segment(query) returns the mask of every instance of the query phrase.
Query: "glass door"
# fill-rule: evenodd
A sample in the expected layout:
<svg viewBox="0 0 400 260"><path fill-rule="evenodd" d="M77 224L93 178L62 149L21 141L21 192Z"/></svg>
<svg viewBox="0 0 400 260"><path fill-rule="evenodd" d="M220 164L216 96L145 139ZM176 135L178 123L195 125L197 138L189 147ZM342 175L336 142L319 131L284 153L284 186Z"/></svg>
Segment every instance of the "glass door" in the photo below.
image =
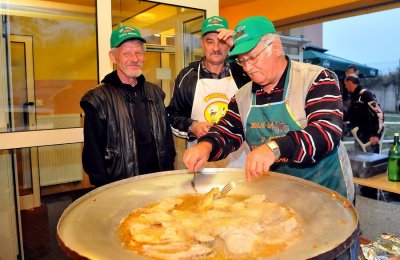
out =
<svg viewBox="0 0 400 260"><path fill-rule="evenodd" d="M40 259L44 257L50 259L60 259L53 249L59 250L54 228L61 213L58 197L56 203L49 203L49 194L55 194L91 186L85 180L85 174L82 169L80 161L82 134L79 99L83 92L98 84L95 0L91 0L82 5L75 3L62 4L57 2L49 4L42 1L21 1L2 4L0 10L2 17L2 30L0 60L2 65L0 95L0 181L1 185L0 200L0 219L3 241L0 245L0 259Z"/></svg>
<svg viewBox="0 0 400 260"><path fill-rule="evenodd" d="M173 82L177 73L185 66L198 57L195 53L200 47L201 24L206 14L205 10L159 3L148 1L142 1L139 6L133 5L127 0L122 0L112 11L112 19L113 29L126 25L138 28L147 42L146 46L147 50L144 66L151 69L143 72L146 78L154 79L153 83L160 83L167 96L166 100L168 103L172 93ZM157 61L160 57L155 57L150 53L161 53L161 60Z"/></svg>
<svg viewBox="0 0 400 260"><path fill-rule="evenodd" d="M146 47L147 50L144 65L143 74L147 81L160 85L166 94L165 105L168 105L172 96L175 77L183 67L202 56L200 36L201 38L201 25L206 14L205 10L165 4L161 4L143 0L140 10L133 6L127 1L122 1L120 5L113 10L112 21L114 29L122 25L128 25L139 29L147 42ZM182 161L183 153L186 147L186 142L184 139L174 138L177 155L175 161L175 169L184 169L185 167Z"/></svg>
<svg viewBox="0 0 400 260"><path fill-rule="evenodd" d="M19 231L18 227L19 225L16 199L15 188L16 182L13 173L13 156L6 150L0 150L0 201L0 228L3 238L0 247L0 259L16 259L20 252L19 241ZM10 126L10 119L6 110L9 98L3 93L7 93L9 82L9 78L8 71L4 69L0 69L0 132L4 132L8 130ZM7 68L8 64L7 54L9 51L9 44L7 38L3 37L0 37L0 68ZM7 17L2 15L1 14L2 25L0 29L1 35L7 35Z"/></svg>
<svg viewBox="0 0 400 260"><path fill-rule="evenodd" d="M185 45L183 23L209 15L218 15L218 1L214 0L205 2L194 0L187 0L184 7L181 1L176 0L154 1L106 0L102 1L88 0L84 1L70 0L35 1L22 0L15 2L7 2L0 6L0 12L2 19L1 33L7 37L0 37L0 64L3 69L0 73L0 201L0 229L5 240L0 245L0 259L32 259L36 258L67 259L56 244L55 229L58 218L64 208L76 198L67 195L75 191L87 191L91 186L86 175L82 169L80 158L83 139L83 115L79 105L80 97L89 89L95 87L105 74L111 71L112 67L108 59L109 39L112 28L119 24L135 20L134 26L144 31L148 41L149 58L159 62L148 62L149 77L162 87L167 94L166 104L169 103L175 75L184 65L184 51ZM39 195L38 200L33 198L35 193ZM29 195L27 204L24 195ZM34 177L36 169L39 177ZM161 51L156 49L162 45Z"/></svg>

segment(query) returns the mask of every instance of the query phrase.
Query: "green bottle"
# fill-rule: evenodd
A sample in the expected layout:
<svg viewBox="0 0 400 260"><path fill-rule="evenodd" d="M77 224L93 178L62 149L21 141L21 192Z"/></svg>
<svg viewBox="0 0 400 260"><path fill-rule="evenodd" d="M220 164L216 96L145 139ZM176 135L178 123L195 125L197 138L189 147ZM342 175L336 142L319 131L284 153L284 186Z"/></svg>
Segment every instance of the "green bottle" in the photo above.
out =
<svg viewBox="0 0 400 260"><path fill-rule="evenodd" d="M388 180L391 181L400 181L400 148L399 133L394 133L394 141L390 148L389 152L388 165Z"/></svg>

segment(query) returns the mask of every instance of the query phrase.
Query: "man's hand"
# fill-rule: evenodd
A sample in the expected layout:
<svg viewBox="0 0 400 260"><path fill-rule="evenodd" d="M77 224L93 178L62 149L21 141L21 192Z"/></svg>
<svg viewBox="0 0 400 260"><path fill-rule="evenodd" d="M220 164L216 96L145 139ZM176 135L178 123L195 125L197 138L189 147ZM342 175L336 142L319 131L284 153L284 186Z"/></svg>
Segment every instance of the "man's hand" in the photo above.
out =
<svg viewBox="0 0 400 260"><path fill-rule="evenodd" d="M217 30L218 34L218 39L221 40L225 41L230 47L233 47L234 43L233 39L233 35L234 31L228 29L222 28Z"/></svg>
<svg viewBox="0 0 400 260"><path fill-rule="evenodd" d="M204 141L205 142L199 142L199 143L192 147L187 149L184 153L183 158L183 162L188 170L192 172L193 171L197 171L202 168L205 163L207 161L212 150L212 144L208 142Z"/></svg>
<svg viewBox="0 0 400 260"><path fill-rule="evenodd" d="M270 167L275 161L275 156L273 152L267 145L263 144L255 149L249 153L246 160L246 164L245 168L246 172L246 177L248 181L249 181L264 174L265 172L269 171Z"/></svg>
<svg viewBox="0 0 400 260"><path fill-rule="evenodd" d="M379 141L380 140L379 137L375 136L371 136L370 139L371 146L372 145L376 145Z"/></svg>
<svg viewBox="0 0 400 260"><path fill-rule="evenodd" d="M211 128L212 124L208 122L203 122L195 121L192 125L190 132L195 135L197 139L198 139L208 133L209 129Z"/></svg>

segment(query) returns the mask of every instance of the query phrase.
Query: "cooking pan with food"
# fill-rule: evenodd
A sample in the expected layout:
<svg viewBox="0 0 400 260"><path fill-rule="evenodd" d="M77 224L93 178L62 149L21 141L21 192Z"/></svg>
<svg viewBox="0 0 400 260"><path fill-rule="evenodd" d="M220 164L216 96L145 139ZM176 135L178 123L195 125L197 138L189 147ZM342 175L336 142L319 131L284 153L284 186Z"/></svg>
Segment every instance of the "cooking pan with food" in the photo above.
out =
<svg viewBox="0 0 400 260"><path fill-rule="evenodd" d="M196 193L191 184L193 176L185 170L176 170L137 176L109 184L91 191L68 206L60 217L57 228L57 237L60 245L66 254L74 258L91 259L149 259L124 247L118 234L118 229L122 220L134 210L166 198L186 194ZM293 209L300 216L303 233L301 237L283 251L262 259L332 259L340 255L353 244L358 235L358 217L354 206L342 196L334 191L314 183L298 178L269 171L266 176L239 185L228 194L248 196L262 194L271 202ZM244 170L231 168L219 169L207 168L196 174L196 188L199 193L206 193L215 187L221 188L231 181L240 181L245 175Z"/></svg>

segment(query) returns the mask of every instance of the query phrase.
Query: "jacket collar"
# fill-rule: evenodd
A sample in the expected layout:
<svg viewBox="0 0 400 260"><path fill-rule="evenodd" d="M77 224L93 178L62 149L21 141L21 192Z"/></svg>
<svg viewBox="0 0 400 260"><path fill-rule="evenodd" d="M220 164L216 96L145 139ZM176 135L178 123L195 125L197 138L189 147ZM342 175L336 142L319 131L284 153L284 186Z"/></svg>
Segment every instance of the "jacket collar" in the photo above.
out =
<svg viewBox="0 0 400 260"><path fill-rule="evenodd" d="M129 95L130 93L134 94L131 92L136 92L140 93L141 100L151 100L150 96L148 95L145 86L144 88L145 82L145 77L141 74L137 79L137 83L138 84L133 87L131 85L122 83L122 82L118 76L117 72L115 69L114 71L106 75L102 81L101 82L115 86L119 88ZM133 89L136 88L138 89Z"/></svg>

